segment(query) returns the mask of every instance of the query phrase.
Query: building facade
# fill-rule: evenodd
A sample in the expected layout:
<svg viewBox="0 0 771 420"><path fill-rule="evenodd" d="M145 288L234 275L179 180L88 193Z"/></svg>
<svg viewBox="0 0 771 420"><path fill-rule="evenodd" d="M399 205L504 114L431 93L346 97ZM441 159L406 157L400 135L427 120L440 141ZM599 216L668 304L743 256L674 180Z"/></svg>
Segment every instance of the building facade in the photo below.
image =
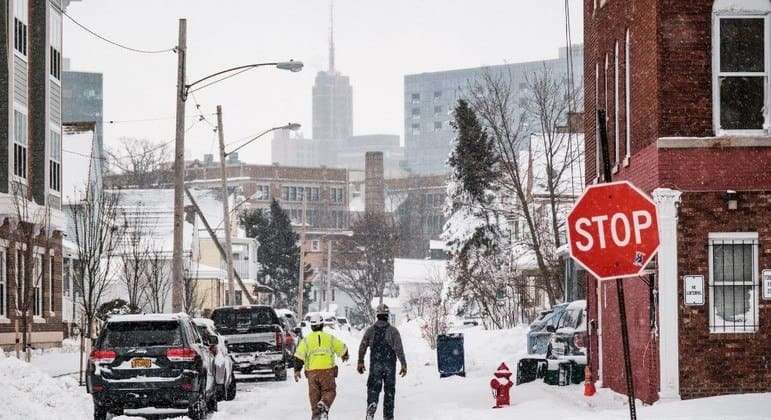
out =
<svg viewBox="0 0 771 420"><path fill-rule="evenodd" d="M31 328L31 345L36 347L56 345L62 341L61 299L62 233L64 226L64 216L61 210L62 155L62 103L61 99L62 15L60 1L11 0L0 3L0 63L0 90L5 94L0 103L0 145L0 266L0 347L13 347L17 337L14 326L26 310Z"/></svg>
<svg viewBox="0 0 771 420"><path fill-rule="evenodd" d="M64 125L86 125L93 124L94 130L94 143L96 158L101 160L104 156L103 134L104 130L103 117L103 77L101 73L74 71L67 69L62 72L63 102L62 109Z"/></svg>
<svg viewBox="0 0 771 420"><path fill-rule="evenodd" d="M583 47L573 45L569 61L568 48L561 49L557 59L475 68L405 75L404 80L404 129L406 166L410 173L416 175L435 175L448 173L446 163L455 134L450 124L453 118L452 114L458 99L463 97L470 84L477 80L487 71L494 75L511 76L512 87L515 91L512 96L518 101L514 104L514 113L520 112L528 94L526 77L534 72L542 71L544 67L550 69L555 77L567 78L569 62L573 63L574 80L578 83L583 79Z"/></svg>
<svg viewBox="0 0 771 420"><path fill-rule="evenodd" d="M652 196L658 207L661 244L655 265L649 266L644 277L624 280L634 379L638 398L650 403L661 398L694 398L723 394L771 391L771 370L768 363L768 344L771 340L771 297L762 287L771 277L771 191L771 108L765 105L770 96L768 78L771 44L768 37L771 2L746 0L697 0L625 2L614 0L584 0L585 55L584 68L587 183L601 182L597 110L604 110L613 180L629 180ZM592 338L592 364L603 385L625 393L615 282L601 282L587 278L588 315L599 324Z"/></svg>

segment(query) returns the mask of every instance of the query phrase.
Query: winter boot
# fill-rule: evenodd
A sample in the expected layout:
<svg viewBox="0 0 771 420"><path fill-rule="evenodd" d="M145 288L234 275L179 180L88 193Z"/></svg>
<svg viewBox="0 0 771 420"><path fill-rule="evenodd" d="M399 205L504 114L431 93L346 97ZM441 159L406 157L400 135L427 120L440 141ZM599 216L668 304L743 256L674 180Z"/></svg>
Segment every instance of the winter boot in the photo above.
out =
<svg viewBox="0 0 771 420"><path fill-rule="evenodd" d="M328 420L328 413L329 409L323 401L319 401L317 405L317 407L319 411L319 420Z"/></svg>
<svg viewBox="0 0 771 420"><path fill-rule="evenodd" d="M374 417L377 410L377 403L372 403L367 407L366 414L366 420L374 420Z"/></svg>

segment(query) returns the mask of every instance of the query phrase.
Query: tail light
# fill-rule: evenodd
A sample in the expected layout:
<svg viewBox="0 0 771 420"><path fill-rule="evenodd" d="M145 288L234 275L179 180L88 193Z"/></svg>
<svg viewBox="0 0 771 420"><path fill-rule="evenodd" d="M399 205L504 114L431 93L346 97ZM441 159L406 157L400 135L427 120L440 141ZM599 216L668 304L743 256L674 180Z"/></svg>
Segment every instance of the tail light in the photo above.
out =
<svg viewBox="0 0 771 420"><path fill-rule="evenodd" d="M216 345L211 345L210 347L209 345L209 350L212 354L216 356L218 353L218 346Z"/></svg>
<svg viewBox="0 0 771 420"><path fill-rule="evenodd" d="M92 393L104 392L105 388L103 385L98 385L94 384L96 385L92 385L91 389Z"/></svg>
<svg viewBox="0 0 771 420"><path fill-rule="evenodd" d="M115 359L117 355L115 351L112 350L96 349L90 353L89 359L95 363L112 363Z"/></svg>
<svg viewBox="0 0 771 420"><path fill-rule="evenodd" d="M277 350L281 350L283 349L284 341L282 337L283 333L281 331L277 331L275 334L276 348Z"/></svg>
<svg viewBox="0 0 771 420"><path fill-rule="evenodd" d="M190 362L195 361L198 355L192 348L171 348L166 351L166 356L169 361L176 362Z"/></svg>
<svg viewBox="0 0 771 420"><path fill-rule="evenodd" d="M193 389L194 387L192 383L182 383L181 385L180 383L180 388L184 391L193 391Z"/></svg>

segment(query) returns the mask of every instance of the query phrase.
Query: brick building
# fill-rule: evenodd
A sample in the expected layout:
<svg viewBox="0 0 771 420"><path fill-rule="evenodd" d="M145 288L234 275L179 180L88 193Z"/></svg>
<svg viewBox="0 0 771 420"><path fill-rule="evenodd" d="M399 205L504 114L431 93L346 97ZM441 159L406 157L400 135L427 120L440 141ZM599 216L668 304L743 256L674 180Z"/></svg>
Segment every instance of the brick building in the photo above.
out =
<svg viewBox="0 0 771 420"><path fill-rule="evenodd" d="M771 269L771 120L769 81L771 46L769 38L771 2L763 0L680 0L656 1L584 0L586 171L588 183L601 181L596 110L605 109L613 180L628 179L653 196L658 205L661 245L657 260L644 277L625 280L636 396L649 403L662 398L694 398L722 394L771 391L771 370L769 348L771 341L771 301L761 287L764 270ZM598 282L590 279L587 284L590 318L598 320L598 328L592 339L592 365L603 385L625 393L615 282Z"/></svg>
<svg viewBox="0 0 771 420"><path fill-rule="evenodd" d="M61 208L62 166L61 56L62 50L62 18L60 1L11 0L0 3L0 63L0 89L4 98L0 102L0 174L0 348L13 348L17 338L15 326L26 309L31 321L31 346L38 347L56 345L62 341L61 295L62 237L65 221Z"/></svg>

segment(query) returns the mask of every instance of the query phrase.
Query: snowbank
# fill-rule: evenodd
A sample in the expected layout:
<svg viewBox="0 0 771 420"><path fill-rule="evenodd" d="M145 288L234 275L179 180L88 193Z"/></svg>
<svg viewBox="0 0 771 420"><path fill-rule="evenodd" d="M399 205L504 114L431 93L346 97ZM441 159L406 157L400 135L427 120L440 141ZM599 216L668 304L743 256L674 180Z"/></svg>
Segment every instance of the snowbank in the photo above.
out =
<svg viewBox="0 0 771 420"><path fill-rule="evenodd" d="M84 419L93 417L91 400L83 388L80 388L75 380L71 378L54 379L36 367L12 357L0 357L0 419L15 420L19 419L36 420L65 419Z"/></svg>

